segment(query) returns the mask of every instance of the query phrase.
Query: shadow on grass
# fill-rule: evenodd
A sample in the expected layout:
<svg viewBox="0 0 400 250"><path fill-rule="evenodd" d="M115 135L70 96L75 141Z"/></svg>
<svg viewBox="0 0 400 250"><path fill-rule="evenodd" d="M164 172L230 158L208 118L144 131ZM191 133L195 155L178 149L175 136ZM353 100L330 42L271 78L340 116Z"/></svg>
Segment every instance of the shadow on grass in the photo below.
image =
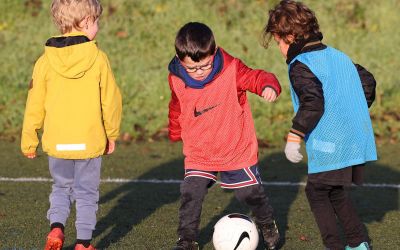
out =
<svg viewBox="0 0 400 250"><path fill-rule="evenodd" d="M168 190L161 186L144 183L127 183L100 197L100 203L105 203L116 198L118 199L117 205L105 216L98 221L94 234L94 238L98 237L104 233L109 232L96 244L99 249L108 248L111 244L124 238L134 227L150 216L159 208L166 204L174 203L179 200L179 184ZM387 212L399 209L399 190L391 188L374 188L360 187L351 192L358 212L363 222L368 223L382 220ZM291 182L295 183L304 181L307 172L305 164L294 165L288 162L283 153L274 153L260 160L259 167L263 182ZM276 220L281 234L283 247L285 248L285 236L289 226L288 217L290 208L297 197L301 186L288 186L270 188L270 186L264 185L266 192L273 207ZM211 242L214 224L224 215L236 212L248 214L250 210L244 205L240 203L233 197L229 203L220 214L213 217L201 231L199 241L201 247ZM183 159L177 159L156 167L137 178L139 179L175 179L183 173ZM366 167L366 183L384 183L388 176L393 180L400 180L400 173L386 166L375 164ZM261 242L258 249L262 249ZM282 190L276 193L271 191Z"/></svg>
<svg viewBox="0 0 400 250"><path fill-rule="evenodd" d="M101 249L109 247L112 242L117 242L124 237L127 233L131 231L133 227L152 214L156 210L166 204L176 202L179 198L179 185L173 186L177 188L171 188L165 189L165 186L159 185L153 185L144 183L140 185L137 184L127 183L100 198L100 203L104 203L123 193L123 197L119 198L117 206L113 208L110 212L97 223L94 238L109 228L113 229L98 242L97 246ZM177 159L161 165L153 169L138 177L138 179L167 179L174 173L183 172L183 159ZM143 191L147 189L148 191Z"/></svg>
<svg viewBox="0 0 400 250"><path fill-rule="evenodd" d="M259 171L262 177L262 182L281 182L285 181L296 182L300 182L306 172L306 168L304 164L294 165L288 162L283 153L278 153L276 154L272 154L265 158L259 160ZM281 244L283 245L285 241L285 232L288 227L288 220L287 216L292 202L296 199L298 192L298 187L294 186L288 188L284 195L273 193L267 184L263 186L267 194L270 203L274 210L274 214L281 236L282 241ZM241 213L246 214L250 213L248 207L240 203L234 198L232 198L229 204L225 208L221 214L212 218L208 224L201 230L199 243L202 245L209 243L213 233L213 227L218 220L225 215L231 213ZM261 240L257 249L264 249ZM228 193L233 191L224 191ZM287 187L283 187L282 188L287 189ZM276 190L276 188L272 189L272 190Z"/></svg>
<svg viewBox="0 0 400 250"><path fill-rule="evenodd" d="M103 204L117 198L117 205L111 209L110 212L99 220L96 225L96 229L93 234L93 238L97 238L105 232L108 231L96 244L97 249L106 249L112 244L121 240L132 230L134 226L140 224L143 220L151 215L160 207L166 204L176 202L179 198L179 185L172 185L171 188L166 189L164 185L153 185L150 183L125 183L108 193L100 197L99 203ZM180 176L183 175L183 159L177 159L156 167L145 173L137 178L146 180L153 179L176 179L177 173L181 172ZM67 249L72 249L73 246L68 246Z"/></svg>
<svg viewBox="0 0 400 250"><path fill-rule="evenodd" d="M367 187L353 187L351 193L352 200L363 223L366 224L377 222L383 223L382 222L386 214L391 211L399 211L400 197L399 188ZM382 184L393 184L398 185L400 178L400 172L387 166L375 163L370 163L365 168L365 183ZM382 249L385 247L374 245L374 238L370 238L373 247L376 249ZM392 230L394 229L386 226L384 230ZM370 237L367 228L365 228L369 236Z"/></svg>
<svg viewBox="0 0 400 250"><path fill-rule="evenodd" d="M353 187L350 193L358 213L363 223L381 222L387 212L399 210L399 189L394 188L370 187ZM259 170L261 173L263 182L299 182L306 181L307 169L306 164L293 164L287 161L283 153L275 153L259 161ZM267 184L264 187L271 204L273 206L275 218L281 235L281 247L285 249L286 237L286 232L289 228L288 214L293 202L296 200L300 189L304 189L304 186L286 186L280 187L283 191L278 193L271 192L271 190L277 190L277 187L271 188ZM400 172L386 166L374 163L365 166L365 183L379 183L398 184L393 180L400 180ZM233 198L220 215L213 217L207 225L201 230L199 243L202 245L209 243L213 233L213 227L218 220L224 215L237 212L246 214L250 213L248 208ZM263 249L261 242L257 249ZM316 223L314 222L315 227L317 227ZM386 182L389 178L390 182Z"/></svg>

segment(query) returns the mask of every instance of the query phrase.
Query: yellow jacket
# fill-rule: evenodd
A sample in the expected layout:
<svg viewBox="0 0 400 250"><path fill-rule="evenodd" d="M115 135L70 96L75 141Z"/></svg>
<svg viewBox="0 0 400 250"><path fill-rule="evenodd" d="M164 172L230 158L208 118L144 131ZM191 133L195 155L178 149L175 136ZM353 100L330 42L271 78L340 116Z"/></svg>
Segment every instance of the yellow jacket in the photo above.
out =
<svg viewBox="0 0 400 250"><path fill-rule="evenodd" d="M116 83L106 54L98 48L95 41L91 41L81 33L73 33L58 37L53 37L47 41L44 54L38 59L34 67L32 79L27 99L22 132L21 145L22 152L27 155L36 152L39 141L37 132L43 127L42 144L43 150L49 155L57 158L70 159L84 159L98 157L104 153L107 140L114 140L118 139L122 108L122 103L120 91Z"/></svg>

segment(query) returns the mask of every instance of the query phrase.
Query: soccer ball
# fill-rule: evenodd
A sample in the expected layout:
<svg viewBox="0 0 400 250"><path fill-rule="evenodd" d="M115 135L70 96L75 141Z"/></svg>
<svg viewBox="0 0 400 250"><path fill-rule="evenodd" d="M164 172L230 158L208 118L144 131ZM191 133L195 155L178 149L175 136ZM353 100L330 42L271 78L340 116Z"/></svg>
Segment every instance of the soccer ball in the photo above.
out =
<svg viewBox="0 0 400 250"><path fill-rule="evenodd" d="M224 216L214 225L213 242L214 248L217 250L254 250L257 248L259 240L259 235L255 224L248 216L241 214L234 213Z"/></svg>

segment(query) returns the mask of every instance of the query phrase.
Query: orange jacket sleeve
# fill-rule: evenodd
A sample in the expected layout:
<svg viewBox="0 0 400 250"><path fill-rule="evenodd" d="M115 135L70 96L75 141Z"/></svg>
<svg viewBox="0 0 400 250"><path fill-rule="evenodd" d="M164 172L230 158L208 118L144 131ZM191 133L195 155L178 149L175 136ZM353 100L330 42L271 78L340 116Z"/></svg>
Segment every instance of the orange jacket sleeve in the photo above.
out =
<svg viewBox="0 0 400 250"><path fill-rule="evenodd" d="M171 141L180 141L181 139L181 127L179 121L179 117L181 113L180 104L177 95L176 95L172 85L171 74L168 78L171 91L171 98L169 104L169 112L168 116L169 120L168 127L168 136Z"/></svg>
<svg viewBox="0 0 400 250"><path fill-rule="evenodd" d="M270 87L275 91L277 96L279 96L281 92L281 87L275 75L266 71L258 69L252 69L246 66L242 61L238 60L237 84L238 90L243 91L249 91L258 95L261 96L263 91L266 87Z"/></svg>

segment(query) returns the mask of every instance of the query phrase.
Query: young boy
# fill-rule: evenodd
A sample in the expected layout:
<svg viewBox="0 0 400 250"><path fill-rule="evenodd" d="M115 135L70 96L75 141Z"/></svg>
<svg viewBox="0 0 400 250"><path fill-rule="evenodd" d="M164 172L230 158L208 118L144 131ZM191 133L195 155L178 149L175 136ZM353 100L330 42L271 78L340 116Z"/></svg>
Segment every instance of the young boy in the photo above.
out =
<svg viewBox="0 0 400 250"><path fill-rule="evenodd" d="M273 74L260 70L251 69L216 45L213 34L209 27L201 23L191 22L184 25L177 34L175 42L176 55L169 64L169 83L172 94L169 106L169 138L173 141L183 140L183 152L185 156L185 173L183 182L181 186L181 205L179 211L178 241L175 249L199 249L196 241L198 237L202 203L209 187L216 182L218 171L221 176L221 188L235 189L235 195L238 200L247 204L255 216L255 220L262 233L267 249L275 249L279 239L279 234L273 216L273 211L269 203L261 182L257 164L258 148L255 130L249 103L246 96L246 90L255 93L270 102L275 101L281 90L279 83Z"/></svg>
<svg viewBox="0 0 400 250"><path fill-rule="evenodd" d="M347 242L346 249L355 249L360 250L369 248L362 224L345 188L353 183L362 184L363 164L368 161L373 161L377 159L373 130L368 110L375 98L375 80L372 74L358 64L354 65L350 58L341 52L325 45L321 42L322 37L317 20L313 12L306 6L300 2L288 1L281 1L276 7L269 12L269 18L264 34L268 37L266 47L273 36L286 60L289 67L289 74L293 104L296 114L293 120L293 124L288 135L285 151L286 156L290 161L295 163L300 162L303 156L299 151L301 140L305 140L308 159L308 177L306 192L308 200L321 234L325 246L329 249L344 249L337 226L336 215L342 224Z"/></svg>
<svg viewBox="0 0 400 250"><path fill-rule="evenodd" d="M36 62L29 88L22 133L21 146L23 154L29 158L35 158L38 142L37 130L43 128L42 145L43 149L49 156L49 170L54 182L50 196L50 207L47 214L51 226L51 230L47 237L45 250L61 249L64 242L64 228L72 203L76 201L76 222L77 238L75 250L88 249L94 249L91 244L92 232L95 228L98 205L101 161L101 154L111 154L115 148L115 141L119 135L122 105L120 92L115 82L108 59L105 53L98 48L94 39L98 30L98 21L103 9L97 0L53 0L51 10L54 21L62 35L47 40L44 53Z"/></svg>

